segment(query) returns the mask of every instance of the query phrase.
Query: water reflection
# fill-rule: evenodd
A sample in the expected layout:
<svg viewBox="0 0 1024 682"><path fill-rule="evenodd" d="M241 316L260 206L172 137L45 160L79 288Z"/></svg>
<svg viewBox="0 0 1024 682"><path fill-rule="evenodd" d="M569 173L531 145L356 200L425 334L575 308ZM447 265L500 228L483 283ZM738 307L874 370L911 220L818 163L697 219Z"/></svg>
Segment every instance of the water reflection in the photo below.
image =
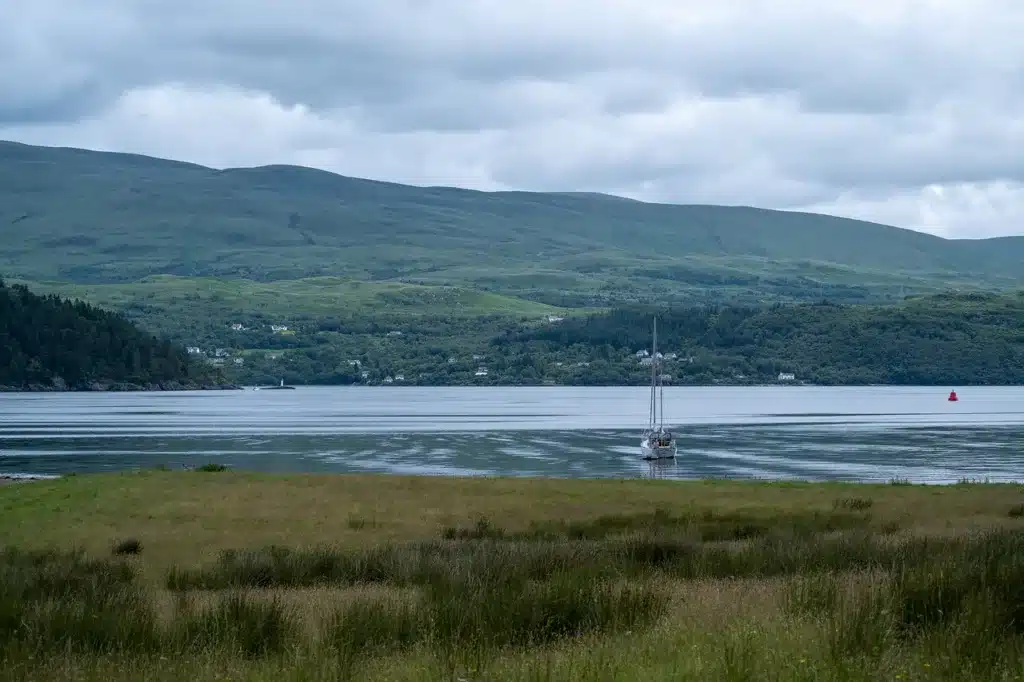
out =
<svg viewBox="0 0 1024 682"><path fill-rule="evenodd" d="M679 457L673 462L647 462L638 457L638 433L646 418L643 388L382 389L323 388L276 392L105 394L0 394L0 472L55 474L165 465L175 467L219 461L238 468L267 471L369 471L450 475L497 475L660 478L747 477L799 480L835 479L884 481L893 478L948 483L961 478L1024 480L1024 390L1010 388L958 389L962 401L949 405L943 390L918 388L756 389L679 388L666 390L666 420L680 439Z"/></svg>

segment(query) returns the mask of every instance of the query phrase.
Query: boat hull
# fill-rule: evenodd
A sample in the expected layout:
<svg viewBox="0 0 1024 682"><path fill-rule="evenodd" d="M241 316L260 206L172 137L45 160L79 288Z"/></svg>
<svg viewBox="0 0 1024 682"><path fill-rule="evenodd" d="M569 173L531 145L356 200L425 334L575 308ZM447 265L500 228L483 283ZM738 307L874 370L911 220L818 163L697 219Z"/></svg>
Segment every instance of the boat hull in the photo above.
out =
<svg viewBox="0 0 1024 682"><path fill-rule="evenodd" d="M676 457L677 451L677 447L674 441L668 446L660 446L652 445L648 440L644 439L641 443L641 454L644 460L672 459Z"/></svg>

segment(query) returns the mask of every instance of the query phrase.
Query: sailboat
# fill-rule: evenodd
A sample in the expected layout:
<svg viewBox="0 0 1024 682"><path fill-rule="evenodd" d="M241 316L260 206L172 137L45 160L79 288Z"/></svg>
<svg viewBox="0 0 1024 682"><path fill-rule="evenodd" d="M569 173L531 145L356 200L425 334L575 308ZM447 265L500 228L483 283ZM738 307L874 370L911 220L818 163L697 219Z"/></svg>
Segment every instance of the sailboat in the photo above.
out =
<svg viewBox="0 0 1024 682"><path fill-rule="evenodd" d="M641 449L643 459L650 460L671 459L676 456L677 448L676 441L670 430L665 429L663 416L664 386L660 371L660 363L657 348L657 321L655 317L653 326L652 369L649 422L647 427L642 434Z"/></svg>

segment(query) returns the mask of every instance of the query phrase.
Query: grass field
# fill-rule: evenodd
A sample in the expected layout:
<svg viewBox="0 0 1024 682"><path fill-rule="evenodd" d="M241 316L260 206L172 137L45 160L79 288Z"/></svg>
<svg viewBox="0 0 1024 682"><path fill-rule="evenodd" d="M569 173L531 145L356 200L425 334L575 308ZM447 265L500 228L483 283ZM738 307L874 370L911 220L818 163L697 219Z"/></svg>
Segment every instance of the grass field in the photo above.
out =
<svg viewBox="0 0 1024 682"><path fill-rule="evenodd" d="M132 283L83 285L57 282L21 282L40 294L56 293L62 296L78 298L99 306L122 311L134 306L152 306L171 313L178 310L191 315L260 313L288 318L298 315L376 314L476 316L490 314L517 316L539 316L558 313L558 308L509 296L445 286L424 286L393 282L364 282L335 277L318 277L270 282L256 282L251 280L157 275Z"/></svg>
<svg viewBox="0 0 1024 682"><path fill-rule="evenodd" d="M3 679L174 680L749 680L1020 680L1024 674L1024 486L976 484L945 486L506 479L314 475L272 476L221 471L147 472L72 477L0 487L0 672Z"/></svg>

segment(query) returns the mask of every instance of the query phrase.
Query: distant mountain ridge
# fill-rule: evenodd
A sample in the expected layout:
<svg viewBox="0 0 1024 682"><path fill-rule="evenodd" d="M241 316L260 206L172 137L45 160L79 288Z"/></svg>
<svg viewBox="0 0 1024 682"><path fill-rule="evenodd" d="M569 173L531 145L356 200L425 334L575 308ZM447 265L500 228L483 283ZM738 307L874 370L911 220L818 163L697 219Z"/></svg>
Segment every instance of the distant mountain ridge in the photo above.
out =
<svg viewBox="0 0 1024 682"><path fill-rule="evenodd" d="M216 170L195 164L137 155L0 142L0 271L24 279L85 283L126 282L157 274L243 278L266 281L327 275L465 286L549 301L556 292L595 302L695 295L712 290L798 298L835 290L845 298L872 297L883 291L981 287L1008 288L1024 284L1024 237L956 241L885 225L824 215L742 207L658 204L587 192L488 192L446 187L419 187L342 176L318 169L281 165Z"/></svg>

